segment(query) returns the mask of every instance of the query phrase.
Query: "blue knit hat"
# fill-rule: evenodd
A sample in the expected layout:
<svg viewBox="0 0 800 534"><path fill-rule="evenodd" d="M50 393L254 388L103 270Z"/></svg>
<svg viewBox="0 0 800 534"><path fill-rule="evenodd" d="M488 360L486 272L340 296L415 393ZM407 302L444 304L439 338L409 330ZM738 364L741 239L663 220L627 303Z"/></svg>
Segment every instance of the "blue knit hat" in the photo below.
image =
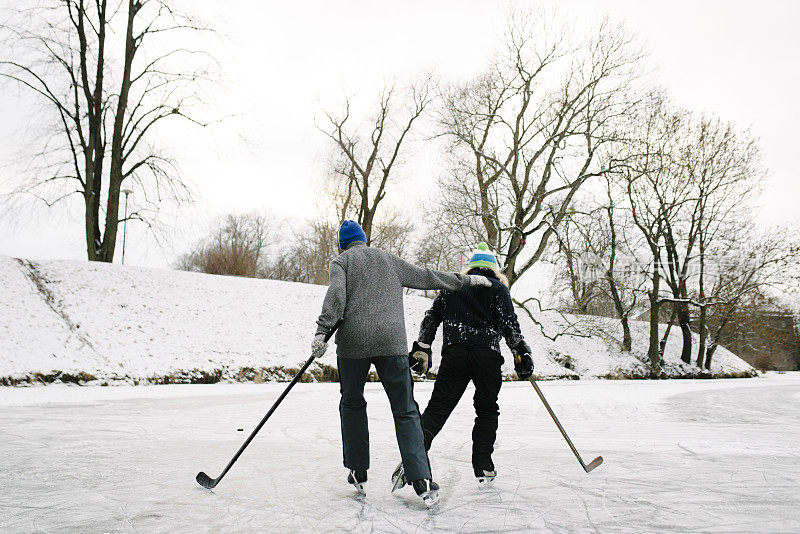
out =
<svg viewBox="0 0 800 534"><path fill-rule="evenodd" d="M354 242L359 241L366 243L366 235L364 231L357 222L350 220L345 220L341 225L339 232L339 248L342 250L346 250L348 246Z"/></svg>
<svg viewBox="0 0 800 534"><path fill-rule="evenodd" d="M488 249L488 245L484 242L478 244L476 251L475 249L469 263L469 269L480 267L483 268L488 268L496 272L500 270L495 255Z"/></svg>

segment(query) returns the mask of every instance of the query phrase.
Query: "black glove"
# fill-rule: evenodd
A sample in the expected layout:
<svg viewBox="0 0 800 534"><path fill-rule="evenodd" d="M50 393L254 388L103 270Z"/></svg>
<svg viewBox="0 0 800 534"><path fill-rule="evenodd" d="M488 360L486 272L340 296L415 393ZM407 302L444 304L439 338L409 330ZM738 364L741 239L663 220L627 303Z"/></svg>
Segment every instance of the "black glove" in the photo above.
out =
<svg viewBox="0 0 800 534"><path fill-rule="evenodd" d="M534 368L533 360L529 353L514 354L514 367L516 373L521 380L526 380L532 376Z"/></svg>
<svg viewBox="0 0 800 534"><path fill-rule="evenodd" d="M433 364L432 353L431 347L429 345L421 344L417 341L415 341L409 354L409 363L411 370L419 374L426 374Z"/></svg>

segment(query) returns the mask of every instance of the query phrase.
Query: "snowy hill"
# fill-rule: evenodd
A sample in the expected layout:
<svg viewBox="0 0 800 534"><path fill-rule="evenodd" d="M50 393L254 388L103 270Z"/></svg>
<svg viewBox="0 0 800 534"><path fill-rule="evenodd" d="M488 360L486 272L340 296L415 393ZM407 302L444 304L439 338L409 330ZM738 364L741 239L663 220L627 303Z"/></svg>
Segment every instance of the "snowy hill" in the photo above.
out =
<svg viewBox="0 0 800 534"><path fill-rule="evenodd" d="M186 382L211 382L228 379L256 381L287 378L305 361L326 287L277 281L235 278L174 271L66 261L31 262L0 255L0 384L61 381L122 380L135 383ZM555 342L541 335L541 328L520 312L522 330L532 348L538 377L570 377L637 376L645 371L647 324L633 322L633 353L621 354L610 337L618 334L618 321L596 317L584 321L596 334L590 337L559 336ZM714 354L713 374L732 376L753 372L750 366L722 347ZM415 339L421 319L431 300L411 295L406 297L406 317L409 341ZM665 356L669 375L682 377L697 370L678 361L679 332L670 337ZM315 378L324 379L336 360L332 350L313 369ZM551 336L562 329L560 318L537 316ZM505 373L514 372L507 351ZM440 345L434 344L435 358L438 364Z"/></svg>

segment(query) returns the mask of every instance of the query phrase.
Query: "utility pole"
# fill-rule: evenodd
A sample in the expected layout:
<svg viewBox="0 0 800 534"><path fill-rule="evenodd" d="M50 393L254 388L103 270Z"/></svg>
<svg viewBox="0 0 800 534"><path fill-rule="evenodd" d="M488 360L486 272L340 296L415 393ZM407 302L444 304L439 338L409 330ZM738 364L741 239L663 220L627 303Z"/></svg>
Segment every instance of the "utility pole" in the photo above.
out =
<svg viewBox="0 0 800 534"><path fill-rule="evenodd" d="M128 197L132 192L129 188L121 191L125 196L125 218L123 224L123 236L122 259L122 265L124 265L125 255L126 235L128 215Z"/></svg>

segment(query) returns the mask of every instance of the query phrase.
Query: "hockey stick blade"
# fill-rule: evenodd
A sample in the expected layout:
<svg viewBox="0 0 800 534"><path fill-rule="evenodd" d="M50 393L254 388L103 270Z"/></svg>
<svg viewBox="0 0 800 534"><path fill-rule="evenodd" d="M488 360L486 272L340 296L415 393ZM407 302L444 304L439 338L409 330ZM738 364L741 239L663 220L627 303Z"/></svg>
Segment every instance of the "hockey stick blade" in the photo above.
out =
<svg viewBox="0 0 800 534"><path fill-rule="evenodd" d="M598 457L591 461L588 465L584 466L585 472L588 473L593 470L599 466L603 463L603 459L602 456L598 456Z"/></svg>
<svg viewBox="0 0 800 534"><path fill-rule="evenodd" d="M199 472L196 477L196 481L202 486L208 489L213 489L216 485L216 480L210 478L207 474L203 472Z"/></svg>

